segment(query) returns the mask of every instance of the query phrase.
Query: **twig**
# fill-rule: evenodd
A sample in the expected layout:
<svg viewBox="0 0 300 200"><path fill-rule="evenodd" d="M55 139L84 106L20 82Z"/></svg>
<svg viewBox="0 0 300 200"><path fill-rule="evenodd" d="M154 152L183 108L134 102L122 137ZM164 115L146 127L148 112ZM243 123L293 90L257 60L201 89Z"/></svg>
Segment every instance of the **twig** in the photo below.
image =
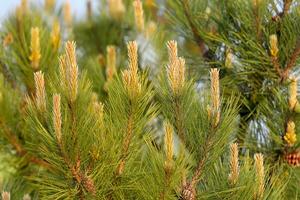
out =
<svg viewBox="0 0 300 200"><path fill-rule="evenodd" d="M260 23L261 18L260 20L259 9L259 5L257 2L256 5L253 11L255 16L255 21L256 33L258 40L261 40L261 32L262 34L261 30Z"/></svg>
<svg viewBox="0 0 300 200"><path fill-rule="evenodd" d="M284 0L283 13L282 11L281 17L282 17L287 14L285 13L289 13L288 12L293 1L294 0Z"/></svg>
<svg viewBox="0 0 300 200"><path fill-rule="evenodd" d="M279 61L278 63L278 58L276 57L272 57L272 62L275 69L277 73L281 78L282 75L282 71L280 65Z"/></svg>
<svg viewBox="0 0 300 200"><path fill-rule="evenodd" d="M296 46L293 52L290 57L285 69L284 70L282 73L282 79L285 80L287 79L285 78L287 78L290 71L295 65L298 57L299 57L300 53L300 39L299 39L296 44Z"/></svg>
<svg viewBox="0 0 300 200"><path fill-rule="evenodd" d="M182 190L181 195L184 200L195 200L196 198L196 186L200 180L201 175L206 162L207 162L208 156L211 146L211 137L208 137L205 142L204 147L203 157L202 158L198 164L198 165L190 182L186 183L182 186Z"/></svg>
<svg viewBox="0 0 300 200"><path fill-rule="evenodd" d="M19 140L14 133L12 133L10 129L6 126L5 125L3 121L0 121L0 124L5 133L6 138L11 145L13 146L16 151L18 156L25 156L28 152L23 147L19 141ZM46 162L45 161L31 155L30 155L28 159L28 161L36 164L48 169L51 169L51 166Z"/></svg>
<svg viewBox="0 0 300 200"><path fill-rule="evenodd" d="M68 167L71 173L74 180L81 186L79 189L79 194L78 194L80 199L83 200L85 199L84 194L84 190L85 190L93 195L97 194L96 193L96 190L95 185L93 180L84 173L81 169L81 161L80 157L77 152L75 165L73 164L69 158L64 150L62 142L58 142L58 146L62 157L64 161ZM75 107L72 101L68 105L70 110L72 122L71 126L71 131L72 135L71 136L74 143L75 149L77 149L76 147L78 144L76 134L77 136L76 127L76 122Z"/></svg>
<svg viewBox="0 0 300 200"><path fill-rule="evenodd" d="M197 44L198 45L202 55L204 56L206 52L205 46L205 42L204 41L199 34L197 30L197 28L195 24L193 23L192 18L190 14L190 12L189 5L187 0L182 0L183 10L186 17L189 25L193 34L193 36Z"/></svg>
<svg viewBox="0 0 300 200"><path fill-rule="evenodd" d="M2 67L2 72L6 80L11 84L12 88L16 88L17 86L16 82L13 78L9 71L7 66L1 61L0 60L0 64Z"/></svg>
<svg viewBox="0 0 300 200"><path fill-rule="evenodd" d="M126 134L123 141L122 151L121 160L118 166L116 171L116 175L119 176L123 173L125 165L126 159L128 153L129 147L131 141L133 129L133 115L131 110L130 112L127 124L126 133Z"/></svg>
<svg viewBox="0 0 300 200"><path fill-rule="evenodd" d="M183 114L181 107L178 97L175 97L174 102L175 118L175 127L178 135L180 139L183 144L185 143L185 134L182 117L182 112Z"/></svg>
<svg viewBox="0 0 300 200"><path fill-rule="evenodd" d="M288 12L290 8L293 1L294 0L283 0L283 8L282 12L279 12L276 6L278 5L274 5L275 7L275 12L278 13L274 16L272 18L273 21L277 21L281 19L280 18L282 19Z"/></svg>

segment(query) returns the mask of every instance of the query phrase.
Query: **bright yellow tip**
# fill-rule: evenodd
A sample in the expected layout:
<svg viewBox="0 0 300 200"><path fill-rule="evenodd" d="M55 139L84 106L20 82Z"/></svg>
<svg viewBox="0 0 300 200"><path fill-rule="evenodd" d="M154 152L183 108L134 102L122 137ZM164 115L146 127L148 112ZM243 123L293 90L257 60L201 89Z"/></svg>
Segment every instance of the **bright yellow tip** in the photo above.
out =
<svg viewBox="0 0 300 200"><path fill-rule="evenodd" d="M290 147L291 146L292 146L296 143L297 139L296 134L294 133L286 133L284 137L284 139Z"/></svg>
<svg viewBox="0 0 300 200"><path fill-rule="evenodd" d="M134 98L140 93L141 89L141 85L139 81L138 70L138 49L136 41L131 41L127 43L128 53L129 64L128 69L123 71L123 81L125 85L127 88L129 95L132 100Z"/></svg>
<svg viewBox="0 0 300 200"><path fill-rule="evenodd" d="M39 68L39 63L41 58L40 47L40 43L39 28L37 27L33 27L35 28L31 28L31 47L30 45L31 51L31 55L29 57L32 66L35 70Z"/></svg>
<svg viewBox="0 0 300 200"><path fill-rule="evenodd" d="M109 12L111 17L116 20L120 20L122 19L125 12L125 8L124 4L122 0L108 0L108 4Z"/></svg>
<svg viewBox="0 0 300 200"><path fill-rule="evenodd" d="M274 35L271 35L269 39L270 41L269 40L270 46L270 52L273 57L277 57L279 49L278 48L278 42L277 35L273 34Z"/></svg>
<svg viewBox="0 0 300 200"><path fill-rule="evenodd" d="M59 48L61 36L60 38L60 25L58 21L56 21L58 20L54 21L51 33L51 39L52 45L55 51Z"/></svg>
<svg viewBox="0 0 300 200"><path fill-rule="evenodd" d="M133 3L135 17L135 21L136 25L138 31L142 32L144 29L144 20L143 11L142 2L139 0L135 0Z"/></svg>
<svg viewBox="0 0 300 200"><path fill-rule="evenodd" d="M295 123L293 121L289 121L287 124L286 130L286 134L284 135L284 139L286 143L290 146L292 146L296 143L297 139L297 136L295 132Z"/></svg>
<svg viewBox="0 0 300 200"><path fill-rule="evenodd" d="M289 86L289 107L291 111L293 111L297 105L298 104L297 95L297 79L293 77L291 78L291 82Z"/></svg>

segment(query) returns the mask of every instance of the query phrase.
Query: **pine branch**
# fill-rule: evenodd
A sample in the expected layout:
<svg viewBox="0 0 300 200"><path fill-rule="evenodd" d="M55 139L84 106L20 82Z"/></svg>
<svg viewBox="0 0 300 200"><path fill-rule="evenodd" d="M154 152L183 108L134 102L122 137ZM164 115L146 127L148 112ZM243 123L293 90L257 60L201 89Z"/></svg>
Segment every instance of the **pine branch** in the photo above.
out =
<svg viewBox="0 0 300 200"><path fill-rule="evenodd" d="M78 184L83 186L84 189L94 195L96 194L96 189L93 180L85 175L82 171L81 168L81 161L79 157L76 160L76 164L74 165L69 165L69 170L70 168L73 177L77 182ZM85 199L83 195L84 195L84 192L81 187L79 193L80 199Z"/></svg>
<svg viewBox="0 0 300 200"><path fill-rule="evenodd" d="M259 5L257 2L254 8L255 21L256 33L258 34L256 34L259 41L261 40L262 32L261 33L260 20L261 20L259 14Z"/></svg>
<svg viewBox="0 0 300 200"><path fill-rule="evenodd" d="M86 193L91 193L94 197L96 194L96 188L93 180L88 176L87 172L90 172L91 168L90 164L87 168L83 168L80 156L78 151L79 147L77 146L78 142L77 141L78 137L77 130L77 123L78 121L75 108L76 108L74 102L68 100L68 107L70 115L70 121L71 123L69 128L68 126L68 130L70 130L71 140L76 141L70 145L73 145L73 151L75 155L74 158L68 154L69 148L64 146L64 143L62 139L62 126L61 103L61 98L60 94L53 94L53 112L52 110L53 117L53 122L54 130L56 138L57 145L58 155L61 159L68 170L67 169L67 173L72 175L64 175L67 177L71 177L76 185L76 189L79 191L76 194L80 200L86 199L85 196Z"/></svg>
<svg viewBox="0 0 300 200"><path fill-rule="evenodd" d="M285 80L286 80L288 76L290 71L295 65L298 58L300 54L300 40L299 38L297 42L294 50L290 57L285 69L282 73L282 79Z"/></svg>
<svg viewBox="0 0 300 200"><path fill-rule="evenodd" d="M169 188L170 186L171 178L170 180L171 176L171 169L166 169L165 167L165 172L164 183L163 190L160 195L160 200L165 200L166 198L166 188Z"/></svg>
<svg viewBox="0 0 300 200"><path fill-rule="evenodd" d="M280 64L277 57L272 57L272 59L271 57L274 68L279 76L282 77L282 72Z"/></svg>
<svg viewBox="0 0 300 200"><path fill-rule="evenodd" d="M207 142L205 144L203 155L203 157L199 163L193 176L191 182L191 186L195 188L195 187L199 181L200 179L201 173L202 175L203 168L206 162L208 157L208 153L210 148L210 140L207 140Z"/></svg>
<svg viewBox="0 0 300 200"><path fill-rule="evenodd" d="M183 144L185 143L185 134L184 125L183 121L182 114L183 113L181 103L179 101L178 97L175 97L174 101L173 105L174 103L175 119L175 127L178 135L180 139Z"/></svg>
<svg viewBox="0 0 300 200"><path fill-rule="evenodd" d="M0 124L2 128L5 133L6 138L11 145L13 146L16 151L18 156L25 156L27 153L26 149L21 145L21 143L14 133L5 125L3 121L0 120ZM46 162L45 161L35 157L31 155L30 155L28 159L28 161L43 167L47 169L51 169L51 166Z"/></svg>
<svg viewBox="0 0 300 200"><path fill-rule="evenodd" d="M277 6L276 4L274 5L275 11L277 14L277 15L272 17L273 22L274 21L278 21L279 19L284 17L288 12L290 8L293 1L294 0L283 0L283 8L282 12L279 12L276 6Z"/></svg>
<svg viewBox="0 0 300 200"><path fill-rule="evenodd" d="M205 48L205 43L204 41L199 34L197 30L197 28L192 19L192 16L190 14L190 9L189 5L188 0L182 0L182 3L184 14L187 20L193 34L193 36L200 50L202 55L205 56L206 51Z"/></svg>
<svg viewBox="0 0 300 200"><path fill-rule="evenodd" d="M281 17L284 17L284 14L285 16L288 12L293 1L294 0L284 0L283 3L284 1L283 11L281 15Z"/></svg>
<svg viewBox="0 0 300 200"><path fill-rule="evenodd" d="M2 66L2 72L6 80L11 84L12 88L17 88L17 84L16 82L9 71L8 67L6 66L4 62L0 61L0 65Z"/></svg>
<svg viewBox="0 0 300 200"><path fill-rule="evenodd" d="M133 117L132 108L131 108L128 119L127 124L126 133L123 142L121 159L116 171L116 175L119 176L123 173L125 166L126 158L128 153L129 147L131 141L133 130Z"/></svg>
<svg viewBox="0 0 300 200"><path fill-rule="evenodd" d="M196 198L196 187L199 181L203 171L204 166L207 161L209 152L211 147L211 137L208 137L205 142L204 145L204 150L202 159L199 162L191 180L191 181L182 185L182 190L181 195L184 200L195 200Z"/></svg>
<svg viewBox="0 0 300 200"><path fill-rule="evenodd" d="M71 173L73 178L77 183L79 185L83 187L79 187L79 197L81 200L85 199L84 197L84 193L83 188L88 192L94 195L96 194L96 190L95 185L92 179L87 176L81 169L81 159L77 156L75 164L72 164L72 163L69 158L66 154L63 148L62 143L58 143L59 149L59 150L64 161Z"/></svg>

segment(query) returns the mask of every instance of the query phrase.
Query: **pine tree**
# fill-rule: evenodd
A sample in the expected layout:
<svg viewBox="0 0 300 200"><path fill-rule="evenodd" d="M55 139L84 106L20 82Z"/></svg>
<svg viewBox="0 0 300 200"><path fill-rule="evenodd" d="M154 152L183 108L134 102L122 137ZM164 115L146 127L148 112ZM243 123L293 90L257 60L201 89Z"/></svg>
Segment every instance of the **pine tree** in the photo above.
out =
<svg viewBox="0 0 300 200"><path fill-rule="evenodd" d="M4 20L0 30L2 45L0 52L0 158L1 162L0 185L2 199L80 199L156 199L164 200L227 199L298 199L298 187L300 156L298 140L298 128L300 107L297 99L300 29L298 23L300 17L299 2L295 0L230 0L226 1L188 0L167 0L163 2L152 0L116 0L100 1L99 9L95 11L94 1L86 0L86 15L84 19L75 20L71 12L71 0L59 5L53 0L45 0L43 5L30 4L27 0L22 0L20 5Z"/></svg>

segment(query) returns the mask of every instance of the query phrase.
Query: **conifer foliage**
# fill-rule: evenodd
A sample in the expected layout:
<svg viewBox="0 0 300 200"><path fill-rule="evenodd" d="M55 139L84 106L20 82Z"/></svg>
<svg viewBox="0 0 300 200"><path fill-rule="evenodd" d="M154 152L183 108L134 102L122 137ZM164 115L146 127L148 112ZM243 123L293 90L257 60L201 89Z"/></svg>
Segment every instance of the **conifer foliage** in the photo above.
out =
<svg viewBox="0 0 300 200"><path fill-rule="evenodd" d="M298 129L300 107L297 97L299 69L300 5L299 0L231 0L225 1L209 0L168 0L164 1L146 0L117 0L99 1L97 7L92 0L86 0L86 17L78 19L73 18L71 1L66 1L61 5L52 0L45 0L43 5L21 0L20 5L1 23L0 34L2 45L0 56L0 179L1 200L18 199L76 199L80 200L101 199L191 200L202 199L299 199L300 157Z"/></svg>

